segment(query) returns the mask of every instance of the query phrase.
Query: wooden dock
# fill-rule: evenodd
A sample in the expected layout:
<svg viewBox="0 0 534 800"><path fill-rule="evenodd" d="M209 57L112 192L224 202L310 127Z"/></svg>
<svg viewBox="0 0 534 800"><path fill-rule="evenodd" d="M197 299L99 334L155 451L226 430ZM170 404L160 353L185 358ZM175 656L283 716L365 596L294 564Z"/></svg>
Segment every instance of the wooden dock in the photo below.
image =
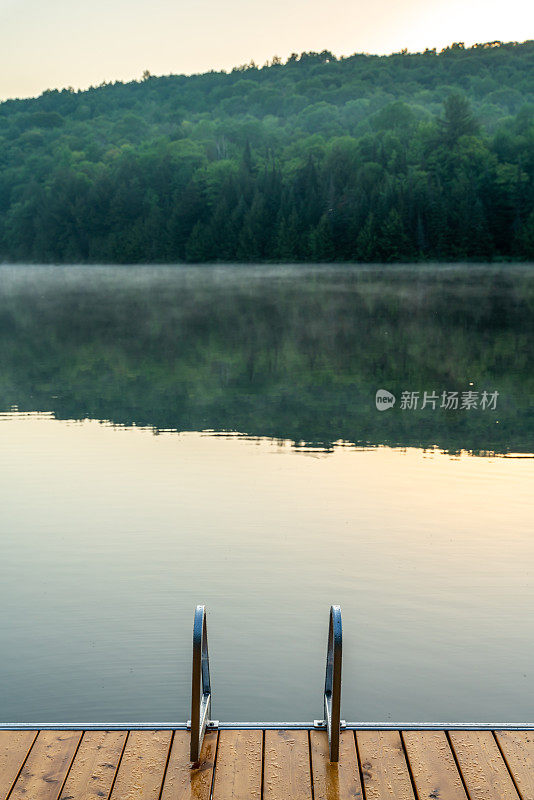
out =
<svg viewBox="0 0 534 800"><path fill-rule="evenodd" d="M326 733L315 730L254 730L207 731L198 765L189 763L190 734L184 730L80 731L0 731L0 800L189 800L342 800L534 800L534 731L342 731L339 764L329 764Z"/></svg>

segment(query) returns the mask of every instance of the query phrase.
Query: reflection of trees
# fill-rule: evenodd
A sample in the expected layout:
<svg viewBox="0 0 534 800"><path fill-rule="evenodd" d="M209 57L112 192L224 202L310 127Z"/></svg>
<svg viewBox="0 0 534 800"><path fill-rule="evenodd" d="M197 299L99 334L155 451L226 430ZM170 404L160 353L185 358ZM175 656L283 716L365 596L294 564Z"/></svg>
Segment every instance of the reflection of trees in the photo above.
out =
<svg viewBox="0 0 534 800"><path fill-rule="evenodd" d="M528 269L508 268L385 271L349 269L259 271L238 269L84 270L19 270L13 279L3 274L0 292L0 406L6 410L14 404L25 410L53 410L58 417L109 419L117 423L186 430L213 428L328 445L339 439L355 442L437 445L450 449L515 451L534 450L528 404L533 388L531 340L534 298L534 275ZM488 413L453 414L440 411L409 415L398 409L378 415L373 405L376 388L387 388L399 396L403 390L467 390L471 381L479 391L499 389L498 426Z"/></svg>

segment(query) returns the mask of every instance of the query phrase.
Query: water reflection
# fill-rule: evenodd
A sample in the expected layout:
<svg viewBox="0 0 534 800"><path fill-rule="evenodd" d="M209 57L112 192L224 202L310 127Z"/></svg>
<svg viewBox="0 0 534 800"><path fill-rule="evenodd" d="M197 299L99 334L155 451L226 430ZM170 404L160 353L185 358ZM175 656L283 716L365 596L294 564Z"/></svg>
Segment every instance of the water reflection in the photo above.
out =
<svg viewBox="0 0 534 800"><path fill-rule="evenodd" d="M534 449L531 399L534 388L533 351L534 269L508 265L500 267L355 268L261 267L136 268L0 267L0 410L51 411L58 419L105 419L119 425L149 426L155 431L232 431L330 450L335 441L361 445L436 446L450 452L497 453L532 453ZM486 391L499 393L497 409L441 409L442 392ZM398 398L395 407L384 412L377 412L374 393L384 387ZM403 391L419 393L418 409L401 409ZM420 408L424 392L438 394L437 408Z"/></svg>
<svg viewBox="0 0 534 800"><path fill-rule="evenodd" d="M303 457L290 446L189 433L155 437L149 431L105 426L95 421L64 422L37 415L13 416L0 425L0 524L2 551L0 562L0 717L27 721L186 720L189 714L192 613L197 602L208 604L214 714L222 720L310 720L321 714L329 604L341 603L344 621L343 714L347 720L534 719L531 621L534 613L532 510L533 459L459 457L381 447L359 452L347 447Z"/></svg>
<svg viewBox="0 0 534 800"><path fill-rule="evenodd" d="M533 720L531 619L534 613L532 511L532 335L534 271L510 266L462 269L66 268L0 268L0 643L0 718L24 721L187 720L192 612L198 601L209 606L215 715L224 720L309 720L321 715L327 614L331 602L341 603L345 617L343 712L348 720ZM402 391L499 391L497 410L375 409L377 387L400 396ZM471 459L458 451L505 456Z"/></svg>

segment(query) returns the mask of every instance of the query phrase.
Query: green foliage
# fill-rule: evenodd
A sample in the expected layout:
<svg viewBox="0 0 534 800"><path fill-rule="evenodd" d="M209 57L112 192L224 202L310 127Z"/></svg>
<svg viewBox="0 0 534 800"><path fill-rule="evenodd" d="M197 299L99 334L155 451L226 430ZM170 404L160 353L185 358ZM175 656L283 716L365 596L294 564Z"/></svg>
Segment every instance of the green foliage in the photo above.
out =
<svg viewBox="0 0 534 800"><path fill-rule="evenodd" d="M469 102L465 96L457 94L451 94L446 99L444 103L444 119L440 121L440 126L444 141L449 147L454 146L462 136L475 136L479 131L479 126L472 114Z"/></svg>
<svg viewBox="0 0 534 800"><path fill-rule="evenodd" d="M59 262L306 261L508 260L532 258L532 215L534 211L534 43L492 43L466 48L458 42L443 51L382 57L359 54L337 60L331 52L293 54L284 65L278 57L261 69L253 63L225 72L188 76L155 77L146 71L139 82L106 84L84 91L47 91L37 98L0 103L0 260Z"/></svg>

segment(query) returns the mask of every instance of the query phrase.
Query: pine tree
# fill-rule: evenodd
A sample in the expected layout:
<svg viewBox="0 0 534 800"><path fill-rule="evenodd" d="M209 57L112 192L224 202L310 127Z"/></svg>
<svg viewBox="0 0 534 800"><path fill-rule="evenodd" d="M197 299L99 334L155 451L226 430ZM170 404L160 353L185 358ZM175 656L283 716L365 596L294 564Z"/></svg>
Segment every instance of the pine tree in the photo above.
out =
<svg viewBox="0 0 534 800"><path fill-rule="evenodd" d="M299 261L298 240L298 217L295 209L292 209L289 216L281 212L279 217L275 251L277 259L284 261Z"/></svg>
<svg viewBox="0 0 534 800"><path fill-rule="evenodd" d="M440 122L440 127L443 139L448 146L453 146L461 136L469 135L467 136L476 135L479 131L480 126L473 116L469 102L465 96L458 94L452 94L444 101L444 116Z"/></svg>
<svg viewBox="0 0 534 800"><path fill-rule="evenodd" d="M311 259L318 262L330 262L336 260L336 251L332 228L332 222L328 214L323 214L317 227L312 230L310 237Z"/></svg>
<svg viewBox="0 0 534 800"><path fill-rule="evenodd" d="M194 226L185 247L185 257L188 262L198 263L207 261L216 260L216 253L214 252L212 240L209 227L204 223L199 221Z"/></svg>

